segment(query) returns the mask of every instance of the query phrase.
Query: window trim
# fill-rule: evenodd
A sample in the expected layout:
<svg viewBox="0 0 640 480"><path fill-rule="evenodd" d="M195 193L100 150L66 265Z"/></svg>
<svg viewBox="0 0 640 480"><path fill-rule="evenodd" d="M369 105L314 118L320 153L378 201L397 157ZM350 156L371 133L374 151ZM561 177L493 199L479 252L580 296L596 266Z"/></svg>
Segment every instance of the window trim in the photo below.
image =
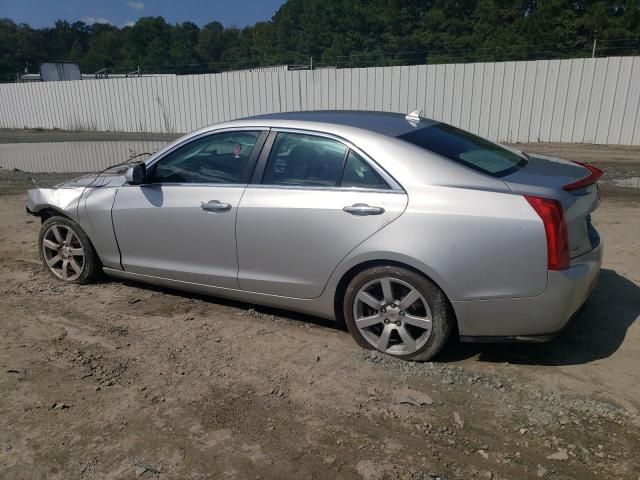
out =
<svg viewBox="0 0 640 480"><path fill-rule="evenodd" d="M298 190L302 189L311 190L350 191L356 191L386 193L406 193L401 185L385 170L375 162L372 158L359 148L349 141L336 135L324 132L295 128L278 127L276 128L271 128L269 135L262 148L261 153L248 186L253 187L264 188ZM331 187L325 186L281 185L270 185L262 183L269 157L278 133L289 133L321 137L340 142L346 147L345 155L343 159L342 170L337 182L341 182L349 151L352 150L356 153L375 171L379 174L388 187L387 189L352 187L344 187L337 185Z"/></svg>
<svg viewBox="0 0 640 480"><path fill-rule="evenodd" d="M148 174L152 175L158 163L163 159L177 150L193 142L210 136L228 133L241 132L257 132L259 133L256 143L248 160L240 182L236 183L189 182L174 182L170 183L152 182L152 181L144 185L149 186L202 186L229 187L246 187L249 183L269 133L270 127L231 127L212 130L189 136L179 143L174 145L156 157L149 160L146 164Z"/></svg>

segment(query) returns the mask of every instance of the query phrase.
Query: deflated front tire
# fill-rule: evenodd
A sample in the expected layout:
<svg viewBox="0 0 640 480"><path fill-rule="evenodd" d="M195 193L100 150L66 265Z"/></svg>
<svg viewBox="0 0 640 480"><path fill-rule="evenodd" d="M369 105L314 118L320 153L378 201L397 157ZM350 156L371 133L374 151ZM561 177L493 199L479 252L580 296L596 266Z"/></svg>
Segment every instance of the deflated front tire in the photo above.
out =
<svg viewBox="0 0 640 480"><path fill-rule="evenodd" d="M44 221L41 227L38 242L41 259L45 268L57 279L69 283L84 284L92 282L99 273L99 259L88 237L78 224L64 217L55 216Z"/></svg>

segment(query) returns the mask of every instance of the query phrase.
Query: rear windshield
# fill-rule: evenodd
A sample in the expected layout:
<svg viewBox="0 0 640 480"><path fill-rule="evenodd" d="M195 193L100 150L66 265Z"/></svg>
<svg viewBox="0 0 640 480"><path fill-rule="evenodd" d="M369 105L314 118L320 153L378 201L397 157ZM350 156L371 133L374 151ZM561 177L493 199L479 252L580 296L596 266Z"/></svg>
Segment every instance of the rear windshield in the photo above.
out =
<svg viewBox="0 0 640 480"><path fill-rule="evenodd" d="M514 172L525 166L527 162L525 157L473 134L443 123L433 125L409 132L398 137L403 140L484 173L496 177L501 177Z"/></svg>

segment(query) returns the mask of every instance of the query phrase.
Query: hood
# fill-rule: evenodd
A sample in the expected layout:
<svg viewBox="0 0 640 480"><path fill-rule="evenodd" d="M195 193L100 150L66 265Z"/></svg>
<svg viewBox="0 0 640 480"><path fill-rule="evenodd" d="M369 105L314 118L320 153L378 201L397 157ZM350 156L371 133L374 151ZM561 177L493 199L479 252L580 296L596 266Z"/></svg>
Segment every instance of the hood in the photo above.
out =
<svg viewBox="0 0 640 480"><path fill-rule="evenodd" d="M130 165L123 165L121 166L113 167L101 172L96 172L84 175L58 184L55 188L95 187L116 186L122 186L125 182L125 172Z"/></svg>

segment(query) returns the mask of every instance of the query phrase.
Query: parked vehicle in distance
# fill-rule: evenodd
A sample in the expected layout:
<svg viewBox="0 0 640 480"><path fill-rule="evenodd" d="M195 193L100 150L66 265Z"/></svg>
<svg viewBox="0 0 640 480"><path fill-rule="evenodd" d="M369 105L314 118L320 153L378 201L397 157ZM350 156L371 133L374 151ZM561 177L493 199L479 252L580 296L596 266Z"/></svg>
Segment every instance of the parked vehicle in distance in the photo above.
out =
<svg viewBox="0 0 640 480"><path fill-rule="evenodd" d="M102 270L112 276L302 312L345 322L358 345L405 359L426 360L437 354L452 334L464 341L548 340L560 331L586 300L597 280L604 247L589 217L599 204L597 181L602 172L592 166L518 152L449 125L419 117L419 111L409 115L374 112L322 111L265 115L213 125L186 135L135 166L119 166L51 188L30 189L27 210L42 219L39 246L44 265L58 280L87 284Z"/></svg>

